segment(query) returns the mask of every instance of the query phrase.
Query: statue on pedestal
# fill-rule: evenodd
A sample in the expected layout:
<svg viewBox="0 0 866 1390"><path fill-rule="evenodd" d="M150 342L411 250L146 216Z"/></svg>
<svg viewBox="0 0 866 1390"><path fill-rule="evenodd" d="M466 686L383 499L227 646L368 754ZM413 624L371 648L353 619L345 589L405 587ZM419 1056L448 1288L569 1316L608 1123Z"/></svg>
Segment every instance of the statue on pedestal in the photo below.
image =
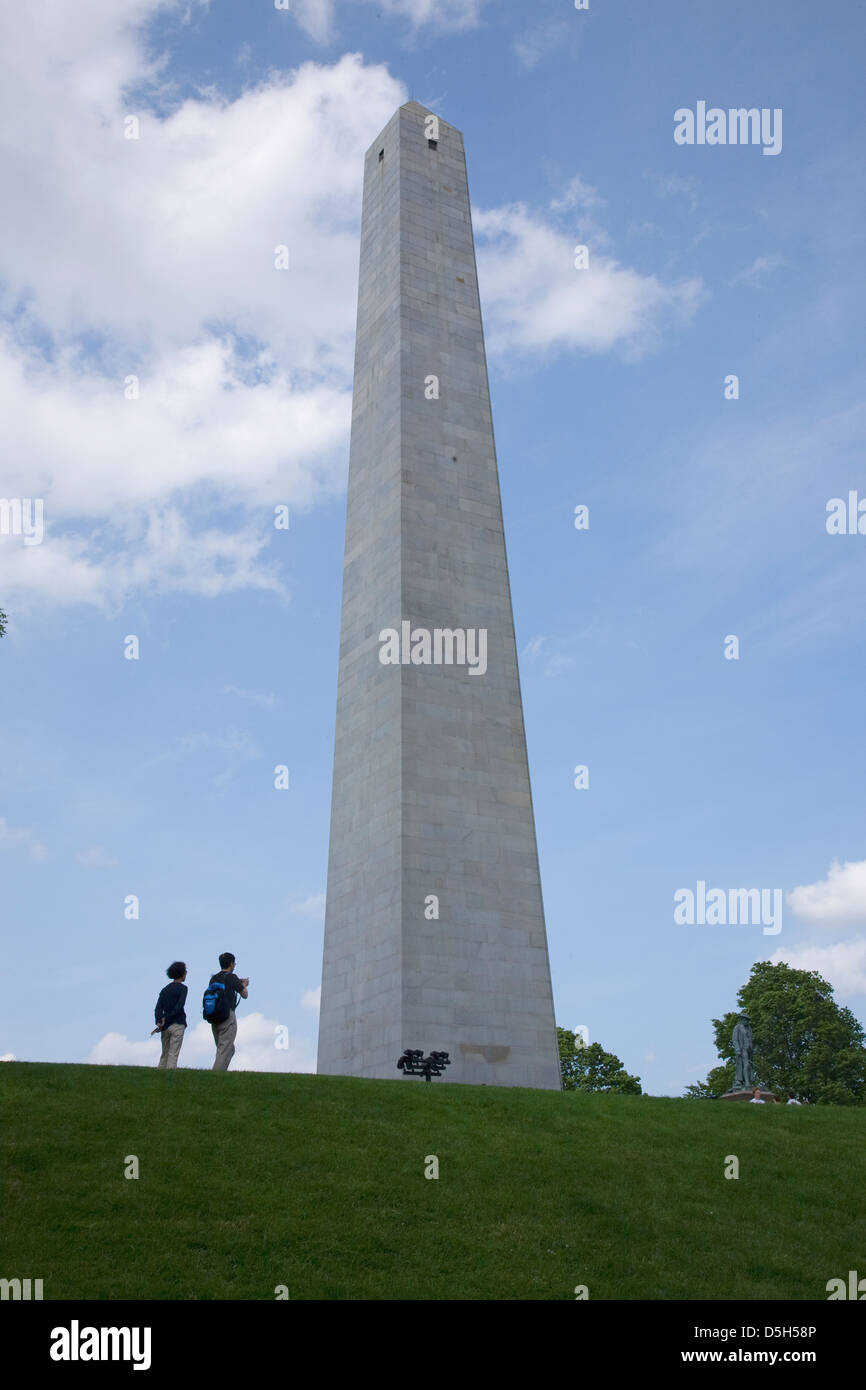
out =
<svg viewBox="0 0 866 1390"><path fill-rule="evenodd" d="M732 1039L735 1055L735 1075L733 1091L752 1089L757 1084L753 1063L753 1036L748 1015L741 1013L732 1033Z"/></svg>

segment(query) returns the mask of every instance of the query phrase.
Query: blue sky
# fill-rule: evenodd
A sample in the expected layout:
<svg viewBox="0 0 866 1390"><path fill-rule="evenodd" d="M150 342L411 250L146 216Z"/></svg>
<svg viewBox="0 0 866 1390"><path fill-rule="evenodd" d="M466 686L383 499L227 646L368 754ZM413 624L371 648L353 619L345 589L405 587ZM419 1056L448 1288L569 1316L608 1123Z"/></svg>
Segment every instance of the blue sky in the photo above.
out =
<svg viewBox="0 0 866 1390"><path fill-rule="evenodd" d="M220 950L231 949L251 981L236 1065L313 1069L321 959L363 152L398 104L413 97L462 129L466 144L557 1018L615 1051L653 1094L677 1094L715 1062L710 1019L731 1008L754 960L773 958L820 971L861 1018L866 1000L866 827L863 714L866 535L828 535L827 501L866 489L863 459L863 12L852 3L752 5L492 3L481 0L295 0L290 11L229 3L58 4L23 4L3 17L3 187L9 193L0 274L0 403L5 424L0 496L45 499L42 543L0 533L0 602L10 619L0 650L0 866L7 988L0 1054L35 1060L153 1061L150 1010L171 958L187 960L194 1007ZM674 923L674 893L702 880L710 887L783 889L783 929ZM782 150L674 143L674 112L698 105L782 110ZM181 1061L206 1066L210 1040L190 1029ZM289 791L273 789L275 765L290 767ZM276 505L290 506L290 530L273 529ZM574 530L575 505L590 507L589 530ZM289 271L274 270L274 246L289 247ZM574 270L577 243L590 247L590 269ZM589 767L589 789L573 788L575 765ZM139 637L139 660L123 658L127 635ZM726 636L739 637L739 660L724 659ZM276 1026L288 1026L290 1048L274 1049ZM739 376L739 399L724 398L729 373ZM124 917L127 895L139 896L139 918Z"/></svg>

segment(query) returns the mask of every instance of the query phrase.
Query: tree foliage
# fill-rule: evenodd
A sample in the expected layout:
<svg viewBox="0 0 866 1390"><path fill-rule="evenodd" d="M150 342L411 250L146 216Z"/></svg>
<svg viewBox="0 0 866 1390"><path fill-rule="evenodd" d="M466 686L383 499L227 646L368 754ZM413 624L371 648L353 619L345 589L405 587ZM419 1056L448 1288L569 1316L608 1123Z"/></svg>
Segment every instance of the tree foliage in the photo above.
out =
<svg viewBox="0 0 866 1390"><path fill-rule="evenodd" d="M611 1092L627 1094L642 1094L640 1078L627 1073L621 1060L613 1054L605 1051L598 1042L585 1045L568 1030L557 1026L557 1032L563 1089L590 1092Z"/></svg>
<svg viewBox="0 0 866 1390"><path fill-rule="evenodd" d="M5 636L7 628L7 616L4 610L0 609L0 637Z"/></svg>
<svg viewBox="0 0 866 1390"><path fill-rule="evenodd" d="M686 1094L694 1098L717 1098L734 1083L734 1054L731 1033L741 1011L749 1014L754 1040L754 1065L761 1087L780 1093L792 1093L813 1104L866 1104L866 1035L862 1026L850 1010L834 1001L832 986L816 972L795 969L784 963L756 962L747 983L738 991L739 1008L713 1021L716 1048L723 1064L712 1069L705 1082L687 1087Z"/></svg>
<svg viewBox="0 0 866 1390"><path fill-rule="evenodd" d="M735 1070L734 1063L731 1062L711 1069L705 1082L694 1083L686 1088L685 1095L690 1098L716 1099L731 1089L733 1085Z"/></svg>

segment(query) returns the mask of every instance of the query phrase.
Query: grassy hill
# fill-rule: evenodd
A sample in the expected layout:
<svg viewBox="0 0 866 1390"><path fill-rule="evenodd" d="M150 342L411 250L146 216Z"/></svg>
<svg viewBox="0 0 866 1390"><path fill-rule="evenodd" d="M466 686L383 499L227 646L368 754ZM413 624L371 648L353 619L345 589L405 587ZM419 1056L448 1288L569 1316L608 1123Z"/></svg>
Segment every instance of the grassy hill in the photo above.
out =
<svg viewBox="0 0 866 1390"><path fill-rule="evenodd" d="M826 1299L826 1280L863 1265L866 1206L866 1110L786 1107L459 1086L418 1080L370 1081L298 1075L8 1063L1 1066L3 1203L2 1276L43 1278L45 1299L273 1299L276 1285L288 1285L290 1299L573 1299L576 1284L586 1284L590 1299ZM439 1180L424 1179L425 1156L439 1157ZM739 1180L724 1179L725 1158L739 1157ZM123 1177L128 1154L139 1158L139 1179Z"/></svg>

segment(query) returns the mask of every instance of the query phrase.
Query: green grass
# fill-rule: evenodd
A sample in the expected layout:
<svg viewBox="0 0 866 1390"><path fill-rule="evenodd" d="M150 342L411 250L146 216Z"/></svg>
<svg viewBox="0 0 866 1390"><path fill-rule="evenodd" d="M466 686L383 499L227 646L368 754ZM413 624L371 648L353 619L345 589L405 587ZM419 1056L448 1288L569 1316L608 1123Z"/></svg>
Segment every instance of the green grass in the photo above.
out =
<svg viewBox="0 0 866 1390"><path fill-rule="evenodd" d="M866 1266L862 1234L866 1205L866 1109L788 1107L614 1096L298 1075L7 1063L2 1065L2 1277L43 1278L45 1299L274 1299L275 1285L287 1284L291 1299L573 1299L575 1285L586 1284L591 1299L826 1299L826 1280ZM424 1159L438 1155L440 1179L424 1179ZM728 1154L739 1156L739 1180L722 1176ZM123 1178L126 1155L139 1158L139 1180Z"/></svg>

